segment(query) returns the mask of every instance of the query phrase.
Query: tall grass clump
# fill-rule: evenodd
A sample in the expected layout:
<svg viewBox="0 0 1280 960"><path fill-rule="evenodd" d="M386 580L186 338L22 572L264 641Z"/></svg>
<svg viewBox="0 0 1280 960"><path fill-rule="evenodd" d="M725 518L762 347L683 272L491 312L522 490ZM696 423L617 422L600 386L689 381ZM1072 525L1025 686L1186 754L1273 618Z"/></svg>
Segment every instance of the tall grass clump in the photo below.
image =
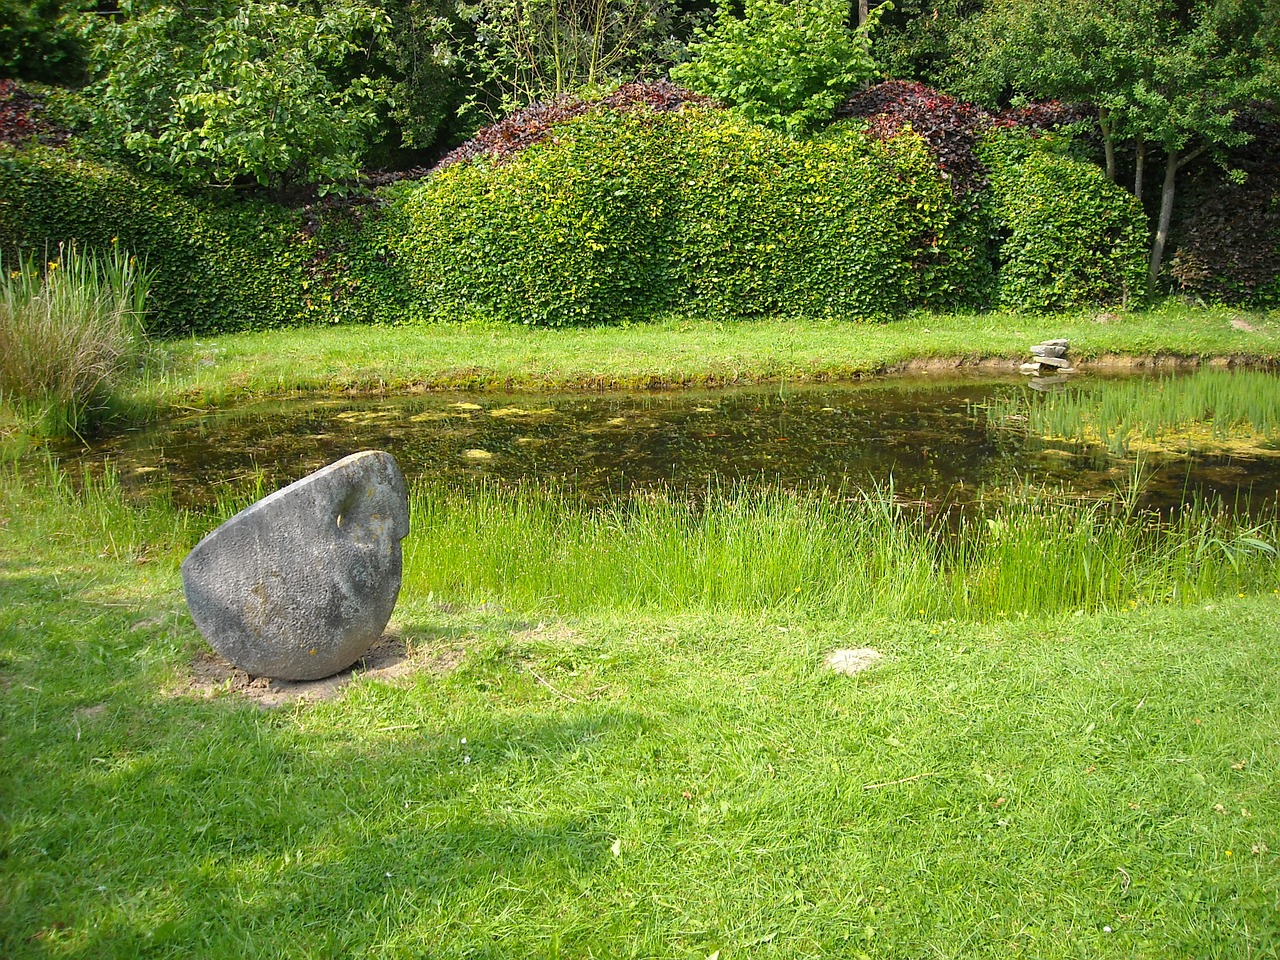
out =
<svg viewBox="0 0 1280 960"><path fill-rule="evenodd" d="M77 430L93 413L104 408L112 391L138 362L150 275L128 253L116 246L100 256L67 245L58 247L57 255L41 262L30 256L0 267L0 396L36 420Z"/></svg>
<svg viewBox="0 0 1280 960"><path fill-rule="evenodd" d="M932 513L898 501L890 487L847 496L784 491L713 491L697 501L664 494L642 496L615 507L593 508L540 488L481 485L465 490L433 485L416 489L411 508L413 531L405 543L405 592L470 603L497 603L516 611L572 614L607 608L653 612L710 611L749 613L796 607L835 616L983 620L1022 616L1038 618L1162 604L1178 605L1277 585L1280 527L1275 518L1251 521L1206 503L1168 519L1135 510L1133 499L1112 504L1036 488L1013 493L985 506Z"/></svg>

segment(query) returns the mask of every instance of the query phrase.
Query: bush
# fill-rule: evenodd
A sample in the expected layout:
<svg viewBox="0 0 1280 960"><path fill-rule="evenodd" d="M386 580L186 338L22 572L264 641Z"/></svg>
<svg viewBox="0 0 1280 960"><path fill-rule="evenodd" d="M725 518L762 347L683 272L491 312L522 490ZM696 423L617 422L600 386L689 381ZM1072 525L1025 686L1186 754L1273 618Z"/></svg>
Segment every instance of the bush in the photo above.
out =
<svg viewBox="0 0 1280 960"><path fill-rule="evenodd" d="M1016 132L990 134L979 144L979 154L988 171L991 185L985 201L997 242L998 304L1011 309L1054 310L1099 303L1128 304L1142 297L1145 288L1147 259L1145 218L1139 201L1122 188L1110 183L1099 168L1054 152L1050 144Z"/></svg>
<svg viewBox="0 0 1280 960"><path fill-rule="evenodd" d="M867 133L878 139L887 139L898 135L905 129L911 129L925 140L956 194L963 195L981 190L986 186L985 170L975 151L978 134L990 123L990 115L980 108L919 84L905 81L889 81L849 96L835 108L836 117L867 120Z"/></svg>
<svg viewBox="0 0 1280 960"><path fill-rule="evenodd" d="M317 183L321 193L346 190L346 181L356 178L368 140L378 126L378 108L386 98L387 84L357 72L367 50L387 31L387 15L353 0L307 8L255 0L183 8L150 2L123 5L119 16L91 19L91 97L97 107L95 125L102 142L132 158L142 170L174 176L189 185L252 183L278 190Z"/></svg>
<svg viewBox="0 0 1280 960"><path fill-rule="evenodd" d="M1204 169L1180 196L1180 206L1189 211L1175 233L1176 248L1170 271L1181 293L1209 301L1245 305L1259 310L1280 308L1280 104L1269 108L1261 108L1240 118L1239 125L1252 137L1249 143L1232 151L1229 175L1216 166Z"/></svg>
<svg viewBox="0 0 1280 960"><path fill-rule="evenodd" d="M431 170L435 173L454 163L468 161L483 156L500 162L549 137L558 124L600 108L625 112L640 109L656 112L667 112L682 109L686 104L714 105L710 98L665 81L627 83L608 96L595 101L569 96L531 104L478 131L475 136L448 153Z"/></svg>
<svg viewBox="0 0 1280 960"><path fill-rule="evenodd" d="M1233 184L1219 188L1181 225L1178 249L1173 257L1170 271L1182 293L1213 302L1246 305L1256 309L1274 309L1280 306L1280 191L1273 182L1251 181L1242 186Z"/></svg>
<svg viewBox="0 0 1280 960"><path fill-rule="evenodd" d="M831 119L833 110L843 93L871 79L877 68L870 51L871 37L881 17L894 6L890 2L881 3L856 30L848 28L849 6L841 0L745 0L740 18L731 4L719 4L715 23L688 46L691 59L672 68L672 78L735 107L748 119L794 134L810 130Z"/></svg>
<svg viewBox="0 0 1280 960"><path fill-rule="evenodd" d="M986 169L977 154L977 139L991 130L1016 128L1036 135L1079 124L1085 118L1081 108L1051 102L1030 104L994 115L976 105L960 100L920 83L905 81L887 81L851 95L835 108L837 118L865 119L868 134L877 139L890 139L908 128L923 137L958 197L978 192L987 186Z"/></svg>
<svg viewBox="0 0 1280 960"><path fill-rule="evenodd" d="M0 0L0 76L54 84L76 84L82 80L84 67L84 52L76 21L85 9L93 6L84 0Z"/></svg>
<svg viewBox="0 0 1280 960"><path fill-rule="evenodd" d="M154 274L148 313L148 332L160 334L219 333L312 322L329 323L383 319L403 307L391 267L385 263L389 249L378 211L370 207L334 207L310 214L259 201L193 197L161 182L43 148L18 151L0 147L0 192L7 200L0 207L0 253L9 260L74 242L85 248L108 249L114 242L140 255Z"/></svg>
<svg viewBox="0 0 1280 960"><path fill-rule="evenodd" d="M423 183L395 187L395 200L409 226L398 252L424 312L434 316L483 315L553 325L643 318L672 305L691 305L713 316L792 315L886 318L915 306L953 306L973 301L973 277L981 273L983 254L920 139L908 135L880 145L853 131L825 141L798 142L728 114L699 107L672 113L594 111L556 125L553 136L499 165L481 160L452 166Z"/></svg>
<svg viewBox="0 0 1280 960"><path fill-rule="evenodd" d="M44 101L16 81L0 78L0 144L18 145L34 141L49 144L64 143L68 134L47 118Z"/></svg>
<svg viewBox="0 0 1280 960"><path fill-rule="evenodd" d="M68 247L53 251L52 259L28 257L8 262L0 260L0 388L0 396L36 404L46 415L52 410L74 429L89 406L102 398L130 368L138 355L149 277L132 256L115 246L101 258Z"/></svg>

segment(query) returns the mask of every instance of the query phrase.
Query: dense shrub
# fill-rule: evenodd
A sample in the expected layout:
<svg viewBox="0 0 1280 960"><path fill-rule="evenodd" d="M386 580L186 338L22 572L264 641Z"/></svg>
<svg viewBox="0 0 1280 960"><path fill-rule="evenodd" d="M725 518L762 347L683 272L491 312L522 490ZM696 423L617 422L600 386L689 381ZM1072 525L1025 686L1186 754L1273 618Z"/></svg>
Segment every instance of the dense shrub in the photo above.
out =
<svg viewBox="0 0 1280 960"><path fill-rule="evenodd" d="M1095 303L1125 303L1141 297L1145 284L1147 234L1142 206L1131 194L1109 182L1099 168L1058 153L1022 133L989 134L979 145L979 154L989 173L990 185L986 205L997 235L998 304L1007 308L1053 310Z"/></svg>
<svg viewBox="0 0 1280 960"><path fill-rule="evenodd" d="M871 52L871 39L880 19L893 5L888 3L874 9L856 29L849 29L849 5L843 0L744 0L743 4L717 4L716 20L689 45L689 59L671 69L672 78L731 105L749 120L792 133L808 132L827 122L844 91L860 86L876 74L877 67Z"/></svg>
<svg viewBox="0 0 1280 960"><path fill-rule="evenodd" d="M502 166L482 161L451 166L424 183L397 187L397 201L412 228L400 245L401 260L425 309L438 316L480 314L554 325L636 318L679 303L723 317L808 314L874 318L892 316L914 306L949 306L973 301L973 277L982 272L982 251L962 222L953 199L919 138L908 135L880 145L855 132L820 142L798 142L723 112L699 108L673 113L593 111L556 125L555 137L524 150Z"/></svg>
<svg viewBox="0 0 1280 960"><path fill-rule="evenodd" d="M990 122L990 115L975 105L963 102L918 83L903 81L889 81L851 95L836 107L836 117L866 119L868 134L879 139L888 139L909 128L924 139L957 195L964 195L983 189L987 183L985 169L976 154L977 136Z"/></svg>
<svg viewBox="0 0 1280 960"><path fill-rule="evenodd" d="M0 79L0 144L16 145L36 141L43 143L63 143L68 134L47 118L43 101L14 80Z"/></svg>
<svg viewBox="0 0 1280 960"><path fill-rule="evenodd" d="M1182 292L1210 301L1241 304L1263 309L1280 307L1280 191L1275 182L1253 181L1242 185L1223 186L1206 196L1181 228L1179 246L1172 260L1170 271Z"/></svg>
<svg viewBox="0 0 1280 960"><path fill-rule="evenodd" d="M976 105L963 101L919 83L906 81L888 81L850 95L836 107L836 118L864 119L867 123L867 133L877 139L888 139L908 128L923 137L957 195L962 196L980 191L986 187L986 170L977 153L978 138L991 130L1017 128L1037 135L1078 123L1085 118L1081 108L1056 102L1030 104L993 114Z"/></svg>
<svg viewBox="0 0 1280 960"><path fill-rule="evenodd" d="M42 148L23 150L0 149L0 252L7 261L72 242L89 251L110 249L115 243L137 254L154 274L147 315L150 333L222 332L299 323L378 319L399 304L386 270L387 240L380 232L378 211L356 210L309 223L304 213L264 202L191 197L160 182ZM387 294L374 296L368 287L377 282Z"/></svg>
<svg viewBox="0 0 1280 960"><path fill-rule="evenodd" d="M119 16L91 19L90 73L95 135L103 148L129 158L140 170L171 176L190 186L253 183L281 191L298 186L317 185L320 192L343 191L356 174L379 123L379 108L388 98L389 82L360 73L367 50L384 36L390 22L385 14L354 0L308 7L253 0L221 0L187 8L149 2L123 5Z"/></svg>
<svg viewBox="0 0 1280 960"><path fill-rule="evenodd" d="M84 64L83 42L79 33L77 20L84 10L97 6L87 0L0 0L0 76L11 77L33 82L74 85L82 79Z"/></svg>
<svg viewBox="0 0 1280 960"><path fill-rule="evenodd" d="M1205 166L1200 177L1189 184L1182 203L1189 212L1174 234L1177 247L1169 269L1181 293L1213 302L1233 303L1263 309L1280 307L1280 105L1241 117L1240 126L1251 136L1251 142L1232 152L1231 163L1235 176L1245 175L1242 184L1223 174L1220 168Z"/></svg>
<svg viewBox="0 0 1280 960"><path fill-rule="evenodd" d="M483 156L499 162L550 136L556 124L578 117L596 108L625 112L641 109L658 113L678 110L689 104L710 106L713 102L707 97L666 81L627 83L603 99L594 101L568 96L529 105L482 129L472 138L444 156L432 169L438 171L458 162L464 162Z"/></svg>

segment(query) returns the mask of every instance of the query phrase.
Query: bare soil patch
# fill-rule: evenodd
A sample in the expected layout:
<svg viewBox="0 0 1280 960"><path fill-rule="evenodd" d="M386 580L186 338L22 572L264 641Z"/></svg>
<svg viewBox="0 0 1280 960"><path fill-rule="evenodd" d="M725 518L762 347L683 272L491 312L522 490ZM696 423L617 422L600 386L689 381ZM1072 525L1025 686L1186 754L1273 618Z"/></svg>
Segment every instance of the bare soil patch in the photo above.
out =
<svg viewBox="0 0 1280 960"><path fill-rule="evenodd" d="M206 698L230 694L246 699L265 709L301 701L316 702L332 699L352 682L364 679L398 682L420 674L442 675L456 668L465 657L465 648L455 645L408 644L400 637L390 634L382 636L367 653L350 668L328 677L310 681L290 681L251 675L235 666L207 647L193 655L189 677L176 689L169 692L173 695Z"/></svg>
<svg viewBox="0 0 1280 960"><path fill-rule="evenodd" d="M870 668L883 659L883 655L873 648L857 648L853 649L837 649L828 654L824 661L826 666L838 673L849 675L855 675Z"/></svg>

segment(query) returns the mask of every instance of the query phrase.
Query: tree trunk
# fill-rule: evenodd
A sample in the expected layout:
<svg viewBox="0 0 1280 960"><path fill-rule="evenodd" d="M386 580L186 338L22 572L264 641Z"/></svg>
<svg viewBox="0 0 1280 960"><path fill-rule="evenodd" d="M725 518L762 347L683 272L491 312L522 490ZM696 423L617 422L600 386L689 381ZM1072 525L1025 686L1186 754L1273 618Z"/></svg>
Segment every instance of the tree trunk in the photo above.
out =
<svg viewBox="0 0 1280 960"><path fill-rule="evenodd" d="M1140 138L1136 142L1135 176L1134 185L1134 195L1140 200L1142 199L1144 184L1145 146L1145 141Z"/></svg>
<svg viewBox="0 0 1280 960"><path fill-rule="evenodd" d="M1148 294L1154 296L1170 228L1175 192L1176 176L1179 165L1177 150L1169 150L1167 154L1166 171L1162 190L1161 203L1158 225L1150 257L1148 284Z"/></svg>
<svg viewBox="0 0 1280 960"><path fill-rule="evenodd" d="M869 15L869 0L858 0L857 22L859 26L863 25Z"/></svg>
<svg viewBox="0 0 1280 960"><path fill-rule="evenodd" d="M1114 144L1110 122L1109 111L1104 107L1099 107L1098 121L1103 140L1106 168L1106 175L1111 182L1116 182L1116 166Z"/></svg>

